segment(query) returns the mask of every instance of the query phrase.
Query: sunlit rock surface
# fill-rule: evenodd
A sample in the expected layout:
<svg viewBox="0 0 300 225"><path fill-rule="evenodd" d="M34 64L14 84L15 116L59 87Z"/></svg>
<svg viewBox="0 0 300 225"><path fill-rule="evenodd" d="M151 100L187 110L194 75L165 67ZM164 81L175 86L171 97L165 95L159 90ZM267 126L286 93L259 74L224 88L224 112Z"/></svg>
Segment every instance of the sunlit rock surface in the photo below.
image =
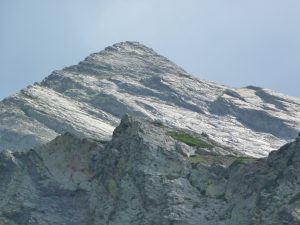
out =
<svg viewBox="0 0 300 225"><path fill-rule="evenodd" d="M183 129L200 134L204 133L221 145L226 146L239 153L257 157L266 156L271 150L275 150L285 143L295 138L300 127L300 100L265 89L254 87L248 87L237 89L233 89L194 77L164 57L160 56L150 48L135 42L123 42L111 46L100 52L91 55L77 65L65 68L59 71L55 71L40 83L26 88L19 93L3 100L0 104L0 150L20 151L47 142L68 131L80 136L94 139L109 140L121 117L126 114L141 118L157 119L163 122L165 126Z"/></svg>

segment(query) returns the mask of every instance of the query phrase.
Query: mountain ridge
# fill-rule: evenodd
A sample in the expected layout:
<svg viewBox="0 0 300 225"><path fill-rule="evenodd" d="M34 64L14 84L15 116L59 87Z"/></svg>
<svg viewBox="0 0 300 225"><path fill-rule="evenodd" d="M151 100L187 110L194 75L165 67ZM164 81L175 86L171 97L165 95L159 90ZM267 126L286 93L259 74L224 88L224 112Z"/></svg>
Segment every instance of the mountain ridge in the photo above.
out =
<svg viewBox="0 0 300 225"><path fill-rule="evenodd" d="M296 137L300 126L300 103L298 99L274 92L270 90L250 87L236 89L230 88L211 82L195 78L166 58L157 54L154 50L136 42L122 42L90 55L78 64L54 72L40 83L30 86L19 93L0 102L0 150L9 149L13 151L18 151L48 142L60 134L68 131L91 138L109 140L113 130L120 121L121 117L126 114L152 120L161 120L166 126L186 130L200 134L204 132L221 145L234 149L235 153L250 155L257 157L265 156L271 151Z"/></svg>

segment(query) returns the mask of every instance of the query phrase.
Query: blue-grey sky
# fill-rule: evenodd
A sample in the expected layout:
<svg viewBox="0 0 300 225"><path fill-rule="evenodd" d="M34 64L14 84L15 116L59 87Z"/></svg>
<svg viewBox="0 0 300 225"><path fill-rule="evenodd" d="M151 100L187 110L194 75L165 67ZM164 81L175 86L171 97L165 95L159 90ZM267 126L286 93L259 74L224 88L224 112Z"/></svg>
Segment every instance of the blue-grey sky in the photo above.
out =
<svg viewBox="0 0 300 225"><path fill-rule="evenodd" d="M295 96L300 97L300 0L292 0L172 0L25 0L0 0L0 99L16 92L22 88L36 81L40 81L54 70L77 63L91 53L99 51L105 47L114 43L127 40L138 41L154 49L161 54L169 58L189 72L201 78L236 87L251 85L266 87Z"/></svg>

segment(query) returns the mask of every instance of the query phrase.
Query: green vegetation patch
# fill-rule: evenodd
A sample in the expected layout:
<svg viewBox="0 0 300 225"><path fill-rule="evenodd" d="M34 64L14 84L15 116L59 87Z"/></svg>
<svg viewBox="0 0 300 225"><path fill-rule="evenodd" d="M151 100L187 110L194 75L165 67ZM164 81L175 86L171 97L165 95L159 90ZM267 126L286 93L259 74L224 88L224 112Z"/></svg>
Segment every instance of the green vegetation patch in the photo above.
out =
<svg viewBox="0 0 300 225"><path fill-rule="evenodd" d="M230 155L210 155L196 154L198 155L193 155L189 157L188 156L188 161L192 164L207 164L211 165L215 163L224 165L234 167L238 165L245 165L249 164L254 163L258 160L257 158L245 157L241 157Z"/></svg>
<svg viewBox="0 0 300 225"><path fill-rule="evenodd" d="M170 131L172 132L168 132L168 136L169 135L176 140L177 140L186 144L193 147L198 147L212 149L214 146L211 144L203 140L198 137L193 136L187 133L180 131L182 132Z"/></svg>
<svg viewBox="0 0 300 225"><path fill-rule="evenodd" d="M257 160L256 158L246 157L234 157L236 158L231 165L231 166L242 165L253 163Z"/></svg>
<svg viewBox="0 0 300 225"><path fill-rule="evenodd" d="M208 161L205 157L198 155L194 155L196 156L192 156L188 158L188 161L192 164L203 164L208 163Z"/></svg>
<svg viewBox="0 0 300 225"><path fill-rule="evenodd" d="M295 202L300 200L300 192L299 192L296 194L290 199L289 204L293 204Z"/></svg>

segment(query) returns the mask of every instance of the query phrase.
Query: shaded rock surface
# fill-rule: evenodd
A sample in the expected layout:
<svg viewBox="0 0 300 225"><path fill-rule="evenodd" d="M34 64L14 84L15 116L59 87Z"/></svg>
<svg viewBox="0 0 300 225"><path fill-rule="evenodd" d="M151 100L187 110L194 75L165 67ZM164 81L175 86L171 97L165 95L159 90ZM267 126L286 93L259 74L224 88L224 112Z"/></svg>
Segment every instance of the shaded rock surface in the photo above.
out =
<svg viewBox="0 0 300 225"><path fill-rule="evenodd" d="M245 88L234 89L195 78L169 60L147 47L135 42L123 42L111 46L100 52L92 54L77 65L55 71L41 82L26 88L16 95L7 98L0 102L0 150L20 151L52 140L57 136L66 132L95 139L109 140L121 117L126 114L141 118L161 120L166 126L186 130L200 134L204 132L212 139L222 145L235 150L239 154L246 154L250 156L261 157L276 149L295 138L300 127L300 103L297 99L265 89L250 86Z"/></svg>
<svg viewBox="0 0 300 225"><path fill-rule="evenodd" d="M150 121L144 121L125 116L113 133L112 139L108 142L98 141L88 138L79 138L75 135L68 133L58 137L49 143L25 152L17 152L1 151L0 156L0 224L11 224L42 225L46 224L83 225L103 224L116 225L122 224L143 225L195 225L199 224L216 225L264 224L269 225L300 224L300 143L298 139L273 152L266 158L257 159L249 157L217 154L221 147L207 150L187 145L172 138L169 134L169 128Z"/></svg>

